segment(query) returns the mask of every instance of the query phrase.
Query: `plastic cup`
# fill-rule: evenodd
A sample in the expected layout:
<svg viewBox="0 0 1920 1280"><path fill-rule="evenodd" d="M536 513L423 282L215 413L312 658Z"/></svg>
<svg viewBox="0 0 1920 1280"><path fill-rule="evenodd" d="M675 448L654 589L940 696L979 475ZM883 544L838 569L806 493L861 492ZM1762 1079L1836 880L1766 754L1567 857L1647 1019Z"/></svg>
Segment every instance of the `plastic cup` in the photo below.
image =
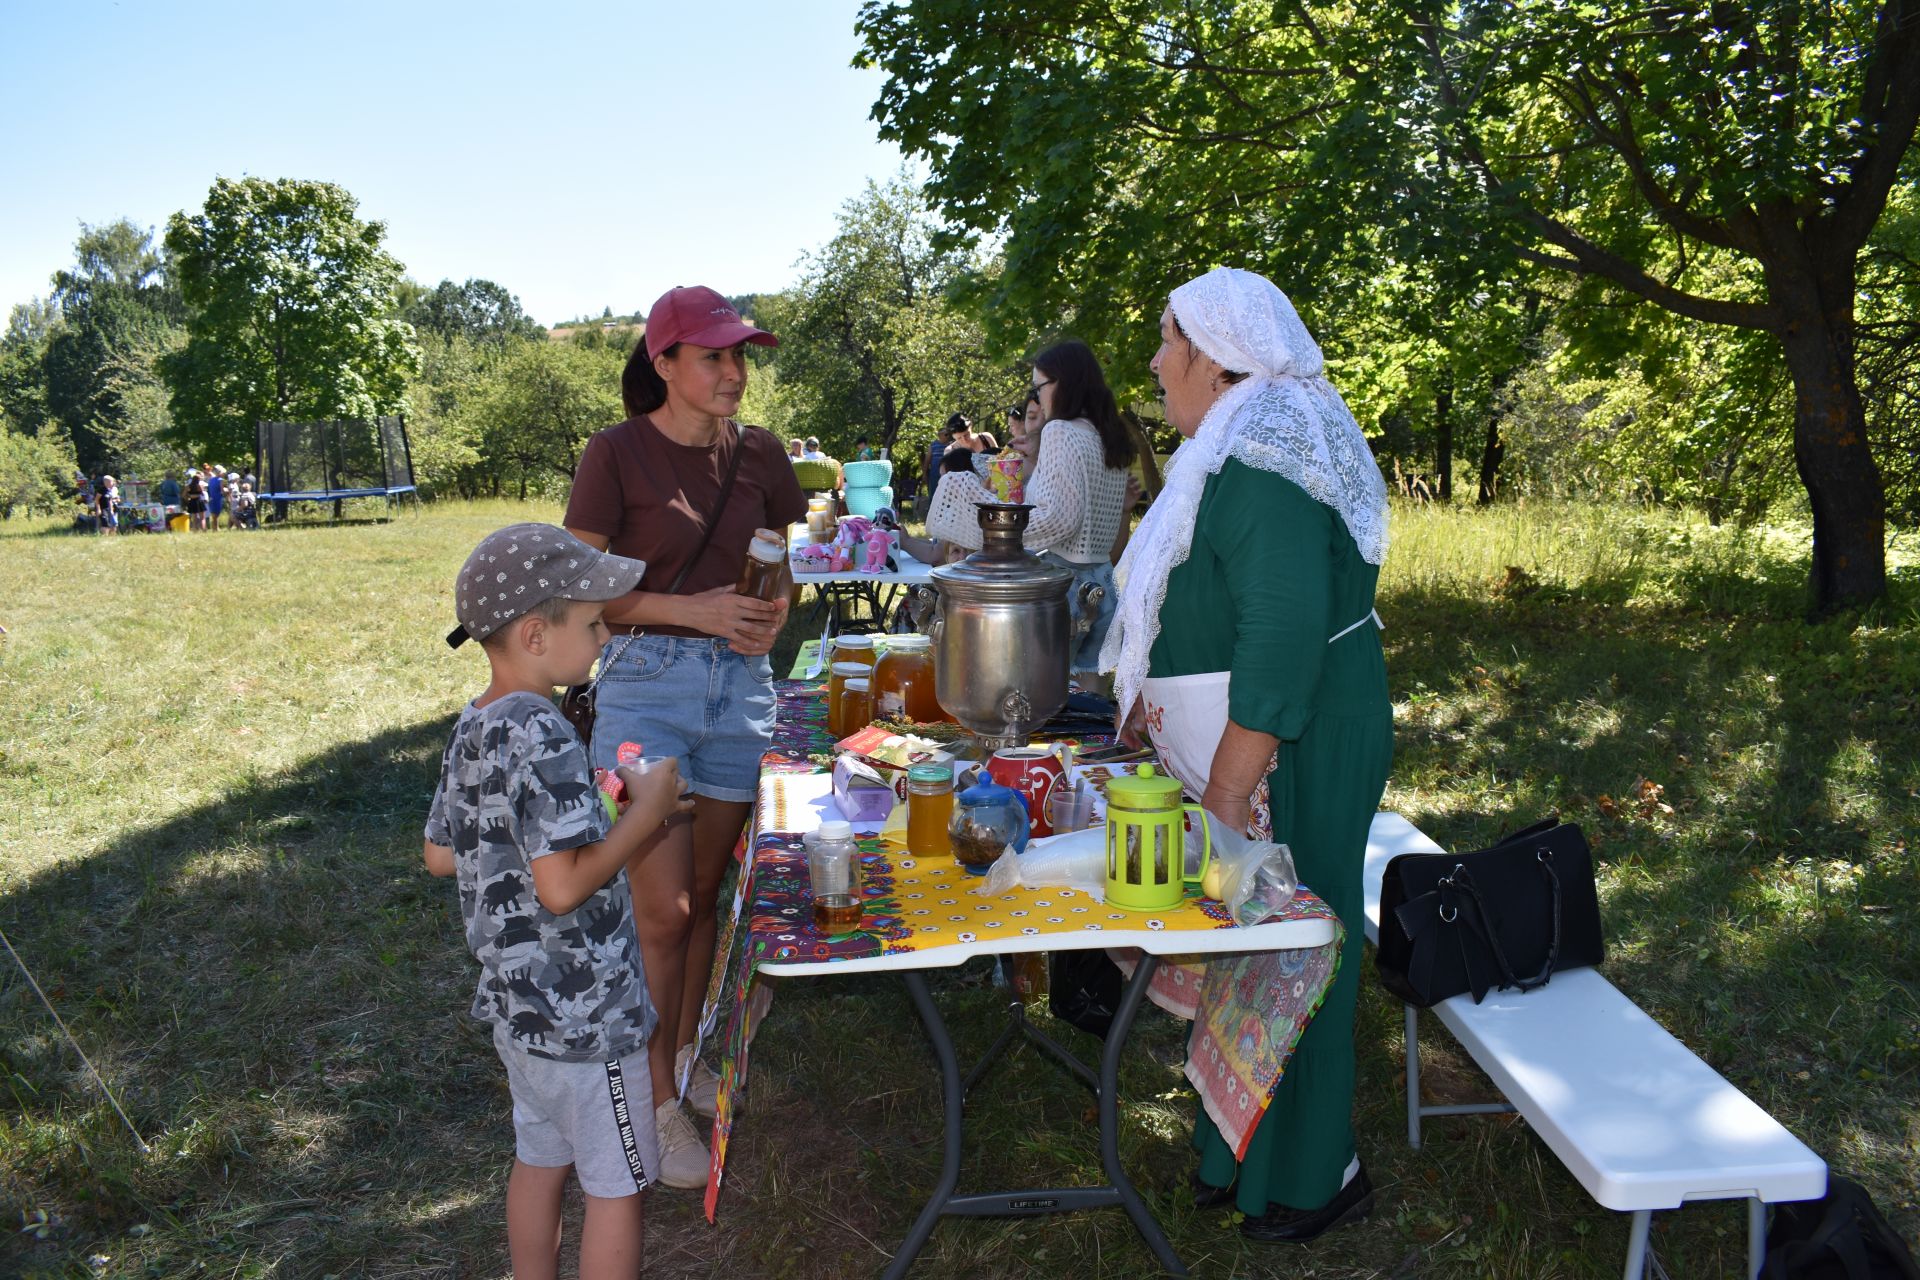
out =
<svg viewBox="0 0 1920 1280"><path fill-rule="evenodd" d="M1047 798L1046 807L1048 821L1055 835L1089 829L1094 824L1094 792L1089 789L1083 793L1070 790L1057 790Z"/></svg>

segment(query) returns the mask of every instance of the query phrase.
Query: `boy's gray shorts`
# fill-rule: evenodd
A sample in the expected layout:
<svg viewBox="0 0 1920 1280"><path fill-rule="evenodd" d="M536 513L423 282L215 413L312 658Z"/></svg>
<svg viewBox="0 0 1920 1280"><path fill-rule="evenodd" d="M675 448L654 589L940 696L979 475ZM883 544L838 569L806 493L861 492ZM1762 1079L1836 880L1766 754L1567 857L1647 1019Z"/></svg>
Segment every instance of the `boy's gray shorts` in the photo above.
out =
<svg viewBox="0 0 1920 1280"><path fill-rule="evenodd" d="M510 1045L503 1029L496 1028L494 1045L508 1071L518 1160L536 1167L573 1167L585 1193L602 1198L620 1198L645 1190L659 1175L659 1162L648 1063L644 1046L619 1059L602 1062L563 1062L534 1056Z"/></svg>

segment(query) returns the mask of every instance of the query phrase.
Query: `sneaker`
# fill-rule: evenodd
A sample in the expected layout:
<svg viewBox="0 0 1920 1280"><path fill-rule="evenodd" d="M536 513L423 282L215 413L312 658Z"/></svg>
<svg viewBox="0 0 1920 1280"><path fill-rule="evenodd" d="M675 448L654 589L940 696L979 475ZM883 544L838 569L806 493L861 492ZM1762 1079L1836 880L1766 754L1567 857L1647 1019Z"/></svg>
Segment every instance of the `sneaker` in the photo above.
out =
<svg viewBox="0 0 1920 1280"><path fill-rule="evenodd" d="M720 1078L694 1055L695 1047L690 1044L681 1047L676 1056L675 1076L678 1080L687 1070L689 1059L693 1061L687 1080L685 1100L700 1117L711 1119L716 1115ZM736 1091L736 1111L738 1096Z"/></svg>
<svg viewBox="0 0 1920 1280"><path fill-rule="evenodd" d="M710 1169L710 1154L676 1100L669 1099L656 1108L654 1115L660 1159L660 1182L666 1186L681 1189L703 1189L707 1186Z"/></svg>

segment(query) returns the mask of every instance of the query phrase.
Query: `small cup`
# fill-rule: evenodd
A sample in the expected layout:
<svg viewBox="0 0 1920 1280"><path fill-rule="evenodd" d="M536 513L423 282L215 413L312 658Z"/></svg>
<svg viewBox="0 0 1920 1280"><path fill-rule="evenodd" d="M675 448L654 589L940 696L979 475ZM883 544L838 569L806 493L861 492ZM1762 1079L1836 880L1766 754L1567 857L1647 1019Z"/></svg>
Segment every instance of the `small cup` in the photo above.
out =
<svg viewBox="0 0 1920 1280"><path fill-rule="evenodd" d="M670 762L675 762L677 757L662 755L642 755L628 767L633 769L643 776L653 771L664 767ZM691 782L682 774L680 780L680 795L685 796L691 789Z"/></svg>
<svg viewBox="0 0 1920 1280"><path fill-rule="evenodd" d="M1053 833L1061 834L1088 829L1093 826L1095 796L1091 788L1084 792L1063 789L1054 791L1046 800L1047 819Z"/></svg>

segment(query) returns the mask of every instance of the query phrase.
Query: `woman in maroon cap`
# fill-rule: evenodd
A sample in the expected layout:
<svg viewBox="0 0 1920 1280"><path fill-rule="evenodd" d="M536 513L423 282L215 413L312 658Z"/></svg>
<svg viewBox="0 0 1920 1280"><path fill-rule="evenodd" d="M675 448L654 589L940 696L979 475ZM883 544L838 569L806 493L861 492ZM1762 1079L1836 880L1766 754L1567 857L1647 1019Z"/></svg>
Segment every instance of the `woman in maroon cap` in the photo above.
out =
<svg viewBox="0 0 1920 1280"><path fill-rule="evenodd" d="M749 543L758 529L784 530L805 515L805 500L782 443L766 430L733 422L748 378L745 344L778 345L774 336L747 324L720 294L705 287L678 287L661 296L649 313L643 341L625 367L622 389L628 420L593 435L581 456L563 524L587 544L647 562L640 589L608 606L604 615L614 634L601 659L591 755L596 767L613 768L620 743L639 742L648 755L674 755L696 798L690 821L674 821L636 854L628 868L648 989L661 1021L649 1046L662 1172L666 1185L694 1189L706 1185L709 1155L680 1106L680 1075L688 1072L687 1099L698 1113L711 1116L718 1080L692 1052L716 939L715 911L721 880L756 797L759 759L769 744L776 711L768 653L786 618L787 600L770 603L734 593Z"/></svg>

